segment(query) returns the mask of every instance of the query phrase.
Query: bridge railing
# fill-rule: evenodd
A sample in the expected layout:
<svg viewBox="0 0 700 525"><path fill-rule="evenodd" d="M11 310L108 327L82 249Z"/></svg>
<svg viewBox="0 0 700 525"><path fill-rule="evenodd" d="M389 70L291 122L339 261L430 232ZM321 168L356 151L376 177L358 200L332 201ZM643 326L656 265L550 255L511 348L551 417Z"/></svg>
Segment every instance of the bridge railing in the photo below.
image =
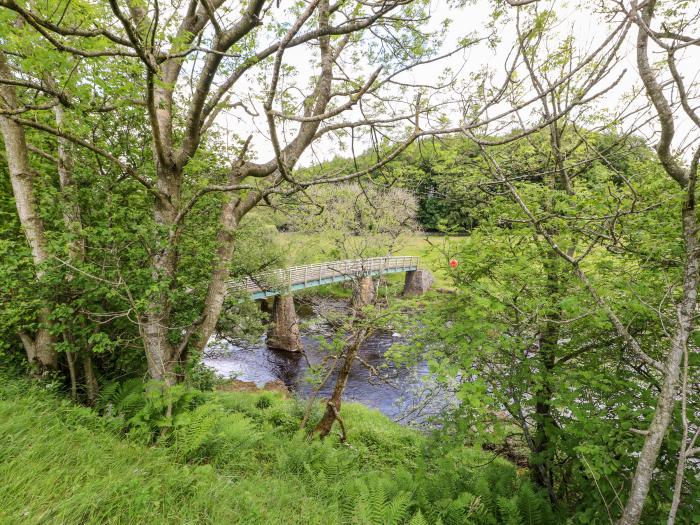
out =
<svg viewBox="0 0 700 525"><path fill-rule="evenodd" d="M419 256L387 256L361 259L342 260L318 263L281 269L266 271L241 280L233 281L229 284L230 289L237 291L245 291L250 293L288 289L296 286L301 287L318 285L335 280L347 280L353 277L365 275L377 275L399 271L407 271L418 268Z"/></svg>

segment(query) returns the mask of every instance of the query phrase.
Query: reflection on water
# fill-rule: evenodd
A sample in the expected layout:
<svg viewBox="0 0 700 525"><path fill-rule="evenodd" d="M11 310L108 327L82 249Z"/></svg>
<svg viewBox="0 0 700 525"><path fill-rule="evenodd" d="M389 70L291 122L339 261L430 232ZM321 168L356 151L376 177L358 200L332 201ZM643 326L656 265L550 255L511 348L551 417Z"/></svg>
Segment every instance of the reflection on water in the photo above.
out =
<svg viewBox="0 0 700 525"><path fill-rule="evenodd" d="M399 334L387 332L377 332L366 340L360 349L359 355L368 364L381 370L381 379L370 375L368 368L358 361L354 363L345 389L344 400L355 401L377 409L392 418L407 421L406 411L414 408L415 403L423 403L426 394L421 378L428 374L428 368L424 362L413 368L397 366L385 360L384 354L391 345L403 341ZM320 364L326 354L320 347L318 338L325 330L317 325L302 334L305 355L277 350L268 349L263 338L252 346L243 348L220 340L212 343L205 354L204 364L213 368L223 376L254 382L261 386L270 381L281 380L293 391L305 396L309 395L313 388L306 379L309 366ZM335 381L333 376L320 392L320 397L328 397Z"/></svg>

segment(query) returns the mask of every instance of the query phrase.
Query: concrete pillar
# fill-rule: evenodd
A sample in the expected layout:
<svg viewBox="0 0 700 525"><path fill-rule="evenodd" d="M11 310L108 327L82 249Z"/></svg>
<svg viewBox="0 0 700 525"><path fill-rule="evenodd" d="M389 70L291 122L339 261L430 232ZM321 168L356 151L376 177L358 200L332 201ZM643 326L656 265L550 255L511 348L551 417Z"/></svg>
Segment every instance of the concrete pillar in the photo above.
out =
<svg viewBox="0 0 700 525"><path fill-rule="evenodd" d="M375 298L375 289L372 277L368 276L361 276L353 288L352 307L356 309L359 309L372 304Z"/></svg>
<svg viewBox="0 0 700 525"><path fill-rule="evenodd" d="M292 295L283 295L281 296L275 296L271 316L271 322L267 336L267 347L294 352L301 350L301 340L298 320L295 309Z"/></svg>
<svg viewBox="0 0 700 525"><path fill-rule="evenodd" d="M432 275L428 270L418 269L418 270L406 272L405 279L405 283L403 293L404 296L413 295L419 295L428 291L431 287L434 280Z"/></svg>

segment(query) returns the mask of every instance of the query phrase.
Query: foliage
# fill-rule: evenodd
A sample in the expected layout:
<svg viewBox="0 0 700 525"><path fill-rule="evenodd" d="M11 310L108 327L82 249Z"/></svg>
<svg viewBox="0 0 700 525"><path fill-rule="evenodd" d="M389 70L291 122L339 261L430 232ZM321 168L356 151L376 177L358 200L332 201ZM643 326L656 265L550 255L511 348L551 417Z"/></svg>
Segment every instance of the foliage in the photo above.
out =
<svg viewBox="0 0 700 525"><path fill-rule="evenodd" d="M485 199L479 189L471 184L474 175L481 173L486 169L476 144L469 144L458 138L447 138L439 141L428 140L420 141L410 146L407 151L382 174L382 178L395 181L402 187L411 189L418 198L418 209L417 218L422 227L430 231L441 231L445 232L468 231L477 225L479 221L477 209Z"/></svg>
<svg viewBox="0 0 700 525"><path fill-rule="evenodd" d="M329 246L328 252L323 255L329 259L364 258L386 255L400 249L407 235L415 232L417 226L415 222L416 206L414 194L409 191L393 187L386 188L366 182L335 186L318 186L308 192L308 203L302 203L288 215L287 228L293 231L315 235L323 234Z"/></svg>
<svg viewBox="0 0 700 525"><path fill-rule="evenodd" d="M1 123L6 141L0 161L0 361L20 370L42 340L52 357L30 371L43 373L43 387L9 378L0 388L0 429L8 444L0 450L1 515L11 522L100 522L499 523L614 522L630 490L629 480L652 479L643 521L654 524L667 517L672 493L684 495L678 521L698 522L700 479L697 457L683 464L686 443L696 457L700 400L696 319L695 174L700 156L687 153L698 137L675 138L674 115L681 108L696 124L696 85L675 69L675 60L691 62L698 19L689 2L649 2L623 17L638 30L637 67L663 129L655 152L644 139L620 132L629 119L639 132L643 109L628 99L619 118L592 112L596 98L612 93L628 30L617 31L586 60L552 8L537 2L494 2L487 45L501 41L496 23L516 13L518 45L501 89L491 68L473 74L473 93L448 71L434 85L404 82L415 66L437 62L448 21L431 29L429 1L290 3L248 2L247 8L192 2L190 9L138 3L73 2L4 2L0 11ZM433 380L455 388L459 406L443 415L437 436L420 436L353 405L344 408L350 448L335 440L311 442L299 431L304 405L267 394L247 396L214 392L218 381L196 356L214 331L226 338L259 338L265 318L244 293L226 293L229 280L293 262L294 257L353 258L395 253L419 223L424 229L466 236L430 254L452 293L417 299L419 315L406 315L406 302L390 313L364 308L357 324L337 322L345 332L386 324L417 334L413 343L390 354L397 364L427 363ZM651 37L666 56L657 71L645 64L647 32L656 16L664 31ZM318 240L302 255L278 242L277 227ZM343 332L324 347L349 364L353 358ZM309 160L334 145L351 148L353 159ZM70 388L73 397L95 407L98 413L62 402L56 392ZM491 112L491 97L497 106L513 106L492 123L475 126ZM540 109L532 109L522 71L530 78ZM528 469L486 456L482 448L506 455ZM610 21L619 18L621 7L598 6ZM463 133L444 136L449 120ZM371 147L355 157L355 139ZM458 51L483 38L461 38ZM320 406L311 406L311 423L320 418ZM7 130L19 125L23 131L15 141ZM246 140L247 129L268 129ZM676 464L688 471L681 485ZM387 280L396 292L397 276Z"/></svg>
<svg viewBox="0 0 700 525"><path fill-rule="evenodd" d="M15 282L11 275L33 268L27 249L17 250L23 258L0 269L0 276L13 290L9 308L0 314L0 329L10 335L13 352L19 351L18 333L43 335L48 329L57 344L48 344L47 368L56 368L55 349L76 383L74 362L93 362L109 378L146 371L155 379L180 377L190 351L201 351L215 330L227 281L283 262L269 240L274 229L255 208L283 206L313 185L333 182L325 173L295 173L302 156L350 134L369 138L378 118L394 105L381 93L396 91L390 79L437 56L445 26L427 27L428 1L391 1L377 10L358 1L329 6L328 2L275 6L251 0L245 6L229 1L210 6L174 4L162 12L159 3L132 5L123 13L118 3L62 2L22 5L11 2L0 7L0 28L3 98L3 137L18 125L22 138L4 144L7 160L0 163L3 172L29 157L27 173L12 172L16 188L15 203L37 201L38 217L25 218L23 226L47 251L34 256L34 277L22 281L38 288L37 294ZM415 114L413 110L390 126L382 125L382 135L398 141L389 151L413 140L402 128ZM223 331L242 332L260 325L246 318L250 312L235 311L218 326ZM0 253L21 247L21 233L15 222L0 238L14 244L0 247ZM374 100L363 108L369 123L346 122L355 107L371 93ZM3 179L0 196L3 215L11 210L10 188ZM227 116L236 115L246 123L230 128ZM355 179L348 164L343 180ZM428 111L416 104L416 114Z"/></svg>
<svg viewBox="0 0 700 525"><path fill-rule="evenodd" d="M556 497L579 510L581 522L608 521L608 512L616 515L620 508L611 502L625 499L626 483L637 465L637 452L643 439L634 429L645 428L655 402L657 380L652 372L641 368L575 271L556 256L547 241L533 229L521 208L494 183L490 173L465 170L460 177L464 184L487 189L486 202L469 210L478 220L467 235L442 246L443 258L456 257L460 266L447 270L457 293L446 297L434 296L413 328L418 334L414 348L395 349L397 360L427 359L431 371L446 384L458 381L459 408L444 419L443 428L449 442L461 436L470 442L526 452L534 479L540 467L551 473ZM675 210L680 209L678 193L662 175L650 152L634 138L625 140L593 133L587 140L610 155L608 161L587 160L588 150L573 150L571 163L578 168L571 195L552 188L540 174L548 169L546 148L537 154L538 137L527 143L495 149L490 154L512 179L520 197L562 249L578 254L589 250L580 264L593 286L612 307L648 353L662 361L669 335L665 327L674 323L675 311L667 301L681 275L682 251L674 240L681 236ZM645 522L654 523L666 516L674 480L681 421L677 411L654 478L654 496L645 507ZM617 214L616 223L604 226L607 233L596 239L599 218ZM685 483L691 492L699 487L700 480L692 471ZM694 502L688 501L683 512L687 521L697 512ZM688 403L697 407L697 394L691 392ZM500 502L504 514L510 507L508 502ZM449 147L459 150L456 140Z"/></svg>
<svg viewBox="0 0 700 525"><path fill-rule="evenodd" d="M0 391L0 432L9 439L0 452L0 473L7 481L0 489L0 519L28 523L47 521L79 523L290 523L307 524L396 523L463 523L467 515L473 523L495 524L514 514L525 523L555 523L545 499L508 463L498 459L490 463L485 453L461 448L432 450L431 441L410 430L401 428L378 413L352 403L344 407L352 449L332 439L310 442L296 432L304 410L300 403L270 394L181 392L173 395L173 431L160 438L161 418L145 419L145 406L158 406L142 383L131 381L104 389L101 408L112 415L100 417L91 410L68 403L40 386L3 375ZM141 443L143 421L150 423L158 447L144 447ZM124 426L132 428L128 435L139 439L123 440L116 435ZM541 521L525 521L534 508L541 509Z"/></svg>
<svg viewBox="0 0 700 525"><path fill-rule="evenodd" d="M66 249L71 233L63 232L60 198L52 185L56 169L40 159L33 159L44 201L44 221L50 231L52 259L40 281L34 278L30 253L20 229L8 178L4 172L0 183L0 214L7 219L0 228L0 277L3 282L0 305L0 351L16 359L24 352L17 334L21 331L32 331L37 327L36 311L42 303L49 306L55 336L60 339L67 333L71 333L71 341L60 341L56 348L61 352L90 352L99 374L108 378L142 373L146 365L138 327L147 305L140 299L150 291L149 250L137 239L148 239L154 227L146 205L147 198L128 180L116 186L94 175L88 165L78 162L74 170L74 177L80 188L78 199L82 212L83 227L80 235L90 248L80 261L70 261ZM215 245L216 218L205 214L192 215L184 232L179 255L183 269L171 294L178 324L185 326L197 318L206 293L211 261L203 255ZM267 267L281 264L274 229L254 214L244 220L235 235L237 248L231 264L231 278L238 278ZM260 312L250 303L241 303L238 296L228 297L219 328L222 333L256 337L262 332ZM219 196L204 197L204 205L214 205L221 200ZM103 199L104 191L109 193L109 199ZM59 202L59 206L50 206L49 202Z"/></svg>

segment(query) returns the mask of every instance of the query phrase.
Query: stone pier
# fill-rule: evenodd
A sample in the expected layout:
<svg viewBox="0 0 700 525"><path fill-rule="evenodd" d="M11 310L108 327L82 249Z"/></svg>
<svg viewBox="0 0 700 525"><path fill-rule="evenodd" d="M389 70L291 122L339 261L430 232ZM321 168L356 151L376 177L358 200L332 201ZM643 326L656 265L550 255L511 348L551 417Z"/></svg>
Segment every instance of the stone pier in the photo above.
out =
<svg viewBox="0 0 700 525"><path fill-rule="evenodd" d="M361 276L353 287L352 306L355 309L360 309L373 303L375 296L375 289L372 277L368 276Z"/></svg>
<svg viewBox="0 0 700 525"><path fill-rule="evenodd" d="M264 298L259 301L260 309L261 312L269 314L272 314L272 308L270 305L268 298Z"/></svg>
<svg viewBox="0 0 700 525"><path fill-rule="evenodd" d="M419 295L428 291L431 287L434 280L432 275L428 270L422 269L417 269L417 270L405 272L405 283L403 293L404 296L415 295Z"/></svg>
<svg viewBox="0 0 700 525"><path fill-rule="evenodd" d="M267 339L267 346L270 348L294 352L301 350L301 340L298 320L292 295L275 296L271 314L271 323L268 330Z"/></svg>

